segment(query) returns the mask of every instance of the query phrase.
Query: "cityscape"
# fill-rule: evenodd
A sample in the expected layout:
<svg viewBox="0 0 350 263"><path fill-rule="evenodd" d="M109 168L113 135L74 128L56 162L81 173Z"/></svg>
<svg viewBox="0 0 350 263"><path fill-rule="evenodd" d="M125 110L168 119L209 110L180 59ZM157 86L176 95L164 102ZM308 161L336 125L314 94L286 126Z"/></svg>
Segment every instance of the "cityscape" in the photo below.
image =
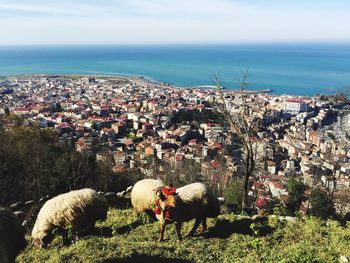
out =
<svg viewBox="0 0 350 263"><path fill-rule="evenodd" d="M0 1L0 263L314 263L350 263L350 1L300 0L291 1L225 0L77 0L71 1L33 0Z"/></svg>
<svg viewBox="0 0 350 263"><path fill-rule="evenodd" d="M232 114L240 112L243 106L242 98L248 107L247 119L259 118L263 121L256 131L254 142L257 166L249 193L261 210L274 198L284 201L288 199L287 182L291 176L301 176L304 183L312 187L319 186L328 191L334 192L335 206L343 215L350 211L350 204L337 203L336 197L350 188L350 136L349 131L350 123L349 102L341 98L322 95L311 97L300 97L287 95L277 96L257 91L240 93L234 90L224 90L213 88L178 88L165 84L148 81L142 78L132 77L92 76L64 76L34 75L28 76L9 77L1 82L0 114L12 113L33 122L39 123L41 128L50 128L57 132L61 143L73 147L79 152L95 155L98 160L109 157L113 159L113 171L120 172L137 167L146 178L160 178L164 180L168 177L185 176L174 172L185 160L198 164L196 172L211 183L221 197L230 179L239 176L242 172L242 163L239 151L227 152L227 146L234 144L228 128L220 118L213 119L220 111L219 105L224 103ZM309 206L307 198L302 204L302 211L306 213ZM225 102L221 101L220 92L224 94ZM172 173L165 167L172 167Z"/></svg>

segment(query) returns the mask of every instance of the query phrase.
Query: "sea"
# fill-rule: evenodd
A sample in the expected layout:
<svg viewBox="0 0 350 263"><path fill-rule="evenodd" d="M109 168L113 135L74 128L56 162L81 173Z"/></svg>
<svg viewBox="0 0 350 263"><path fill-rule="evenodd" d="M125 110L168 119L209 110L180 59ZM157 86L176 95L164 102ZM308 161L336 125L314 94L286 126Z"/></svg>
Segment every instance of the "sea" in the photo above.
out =
<svg viewBox="0 0 350 263"><path fill-rule="evenodd" d="M208 85L214 85L213 74L220 75L221 85L228 89L237 89L242 71L248 71L248 90L261 90L270 89L275 94L285 94L307 96L322 94L334 93L350 85L350 43L348 44L274 44L188 45L102 45L92 46L86 45L76 46L0 46L0 76L5 76L23 74L75 74L140 76L152 80L167 83L180 87L188 87Z"/></svg>

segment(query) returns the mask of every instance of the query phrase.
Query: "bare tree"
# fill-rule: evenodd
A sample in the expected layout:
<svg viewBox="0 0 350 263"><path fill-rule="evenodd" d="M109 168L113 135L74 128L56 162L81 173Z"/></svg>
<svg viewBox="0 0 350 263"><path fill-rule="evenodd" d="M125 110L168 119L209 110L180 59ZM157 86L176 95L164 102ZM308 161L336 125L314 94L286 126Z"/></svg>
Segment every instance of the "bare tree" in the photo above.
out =
<svg viewBox="0 0 350 263"><path fill-rule="evenodd" d="M234 100L230 97L226 97L226 94L221 86L221 80L219 75L215 74L212 76L215 83L216 89L218 91L219 99L218 109L223 115L226 120L229 127L229 131L232 138L236 138L237 143L242 147L243 153L242 157L243 173L243 189L242 208L247 207L248 194L249 188L249 179L253 176L256 165L256 161L257 145L254 139L256 136L256 130L261 127L262 123L261 118L255 117L249 113L250 108L246 101L247 94L245 91L248 85L247 79L249 75L247 70L243 70L239 82L239 91L235 96Z"/></svg>

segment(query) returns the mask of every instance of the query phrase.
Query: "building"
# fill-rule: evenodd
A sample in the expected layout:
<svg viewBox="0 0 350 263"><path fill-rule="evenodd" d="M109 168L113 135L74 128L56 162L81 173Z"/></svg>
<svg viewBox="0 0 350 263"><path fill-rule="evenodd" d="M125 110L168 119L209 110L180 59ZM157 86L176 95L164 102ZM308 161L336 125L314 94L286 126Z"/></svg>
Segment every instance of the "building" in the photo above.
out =
<svg viewBox="0 0 350 263"><path fill-rule="evenodd" d="M297 114L301 112L305 112L307 111L309 107L307 103L305 101L298 99L288 99L290 100L286 100L283 105L283 108L285 112L293 114Z"/></svg>

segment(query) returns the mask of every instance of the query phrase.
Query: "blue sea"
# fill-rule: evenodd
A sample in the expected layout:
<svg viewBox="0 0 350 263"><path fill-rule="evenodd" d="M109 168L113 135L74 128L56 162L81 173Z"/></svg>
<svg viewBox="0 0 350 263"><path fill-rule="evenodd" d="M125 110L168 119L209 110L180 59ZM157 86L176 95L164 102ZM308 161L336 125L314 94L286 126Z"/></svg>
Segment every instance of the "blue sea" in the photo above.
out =
<svg viewBox="0 0 350 263"><path fill-rule="evenodd" d="M204 85L213 85L212 76L215 72L221 76L223 87L235 89L242 70L249 69L249 89L255 90L262 89L272 89L275 94L312 95L323 93L332 93L342 88L350 85L350 44L308 44L250 45L245 45L152 45L91 46L0 46L0 76L20 74L44 73L57 74L95 74L118 75L136 75L182 87Z"/></svg>

